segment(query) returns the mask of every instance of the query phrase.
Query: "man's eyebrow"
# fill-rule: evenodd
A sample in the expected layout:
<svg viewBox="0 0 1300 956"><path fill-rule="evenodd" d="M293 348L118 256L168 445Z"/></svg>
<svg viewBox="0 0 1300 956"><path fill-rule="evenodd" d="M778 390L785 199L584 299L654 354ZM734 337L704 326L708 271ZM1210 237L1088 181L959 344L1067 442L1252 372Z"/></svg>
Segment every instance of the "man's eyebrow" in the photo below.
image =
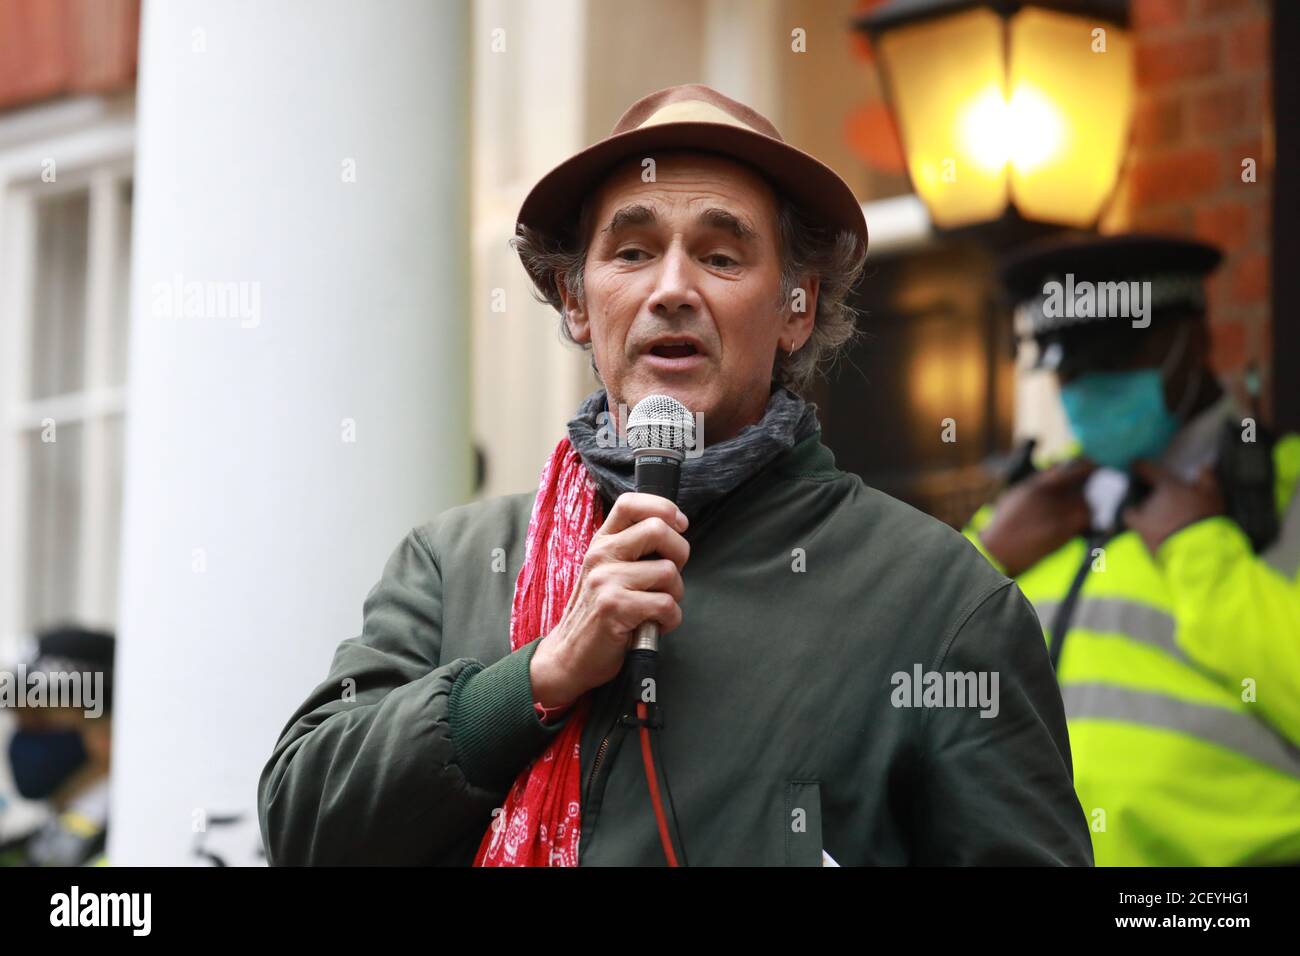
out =
<svg viewBox="0 0 1300 956"><path fill-rule="evenodd" d="M696 221L707 227L727 232L743 241L753 241L759 238L757 231L746 221L728 210L718 207L711 207L701 212ZM642 204L635 204L623 207L616 211L602 231L604 234L611 235L625 228L652 225L658 221L654 210Z"/></svg>
<svg viewBox="0 0 1300 956"><path fill-rule="evenodd" d="M658 221L653 209L641 204L635 204L623 207L616 211L602 231L609 236L628 227L650 225Z"/></svg>
<svg viewBox="0 0 1300 956"><path fill-rule="evenodd" d="M731 233L734 237L743 241L753 241L758 239L758 233L750 224L733 213L725 209L714 207L705 210L698 218L700 222L708 227Z"/></svg>

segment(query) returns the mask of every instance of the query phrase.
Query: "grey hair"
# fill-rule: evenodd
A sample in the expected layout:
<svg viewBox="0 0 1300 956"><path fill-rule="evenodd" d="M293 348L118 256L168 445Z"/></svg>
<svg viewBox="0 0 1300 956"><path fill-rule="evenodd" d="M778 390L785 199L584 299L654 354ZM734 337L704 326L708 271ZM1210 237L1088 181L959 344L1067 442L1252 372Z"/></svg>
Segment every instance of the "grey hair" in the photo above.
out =
<svg viewBox="0 0 1300 956"><path fill-rule="evenodd" d="M866 265L866 250L850 230L836 230L814 223L797 205L778 192L778 226L781 261L779 297L775 303L777 310L793 306L795 292L804 276L815 275L820 278L812 336L793 354L776 351L772 381L804 395L819 373L825 373L858 337L857 312L848 302L849 294ZM584 203L575 229L568 237L556 238L519 223L511 243L534 285L535 298L552 306L561 315L561 334L568 342L575 342L564 318L564 307L558 283L562 281L567 293L580 303L584 301L584 270L594 204L590 199Z"/></svg>

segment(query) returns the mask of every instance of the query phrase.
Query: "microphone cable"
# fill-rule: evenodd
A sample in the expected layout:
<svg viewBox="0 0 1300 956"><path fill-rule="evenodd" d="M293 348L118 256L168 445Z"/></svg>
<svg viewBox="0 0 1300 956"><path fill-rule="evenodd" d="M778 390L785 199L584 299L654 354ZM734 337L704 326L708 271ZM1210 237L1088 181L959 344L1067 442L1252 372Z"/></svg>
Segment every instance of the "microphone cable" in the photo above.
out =
<svg viewBox="0 0 1300 956"><path fill-rule="evenodd" d="M629 659L632 675L631 690L634 718L626 718L625 722L638 728L642 758L650 799L663 852L669 868L688 865L683 841L662 755L661 741L658 734L652 736L651 731L661 729L663 725L657 702L657 653L646 649L637 649L630 652ZM641 688L651 687L651 702L640 699ZM663 794L660 793L659 777L663 778ZM664 808L663 796L668 800L668 812ZM676 834L675 846L672 834ZM677 848L681 851L679 860Z"/></svg>

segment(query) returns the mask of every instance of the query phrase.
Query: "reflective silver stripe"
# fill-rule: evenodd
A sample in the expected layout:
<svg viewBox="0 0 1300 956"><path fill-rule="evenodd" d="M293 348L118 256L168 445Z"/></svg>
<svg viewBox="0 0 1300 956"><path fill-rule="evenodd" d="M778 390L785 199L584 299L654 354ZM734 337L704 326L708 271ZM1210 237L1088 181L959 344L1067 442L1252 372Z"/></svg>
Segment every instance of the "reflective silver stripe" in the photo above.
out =
<svg viewBox="0 0 1300 956"><path fill-rule="evenodd" d="M1300 480L1298 480L1282 522L1277 540L1261 555L1262 559L1289 580L1294 578L1300 569Z"/></svg>
<svg viewBox="0 0 1300 956"><path fill-rule="evenodd" d="M1119 634L1134 641L1158 647L1181 661L1188 659L1175 642L1176 620L1169 613L1141 602L1120 598L1079 596L1070 624L1071 628L1080 627L1095 631ZM1047 629L1051 627L1060 603L1055 601L1041 601L1034 604L1042 625Z"/></svg>
<svg viewBox="0 0 1300 956"><path fill-rule="evenodd" d="M1104 718L1170 730L1212 743L1300 779L1300 751L1265 724L1248 715L1209 705L1189 703L1158 693L1132 690L1099 683L1064 684L1061 691L1068 719Z"/></svg>

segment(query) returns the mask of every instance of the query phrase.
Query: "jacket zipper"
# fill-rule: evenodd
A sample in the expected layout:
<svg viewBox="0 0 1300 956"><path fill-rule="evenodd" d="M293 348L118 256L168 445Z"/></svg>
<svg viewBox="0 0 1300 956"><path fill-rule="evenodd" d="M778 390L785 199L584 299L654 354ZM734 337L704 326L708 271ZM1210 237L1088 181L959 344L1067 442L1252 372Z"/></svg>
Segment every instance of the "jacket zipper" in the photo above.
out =
<svg viewBox="0 0 1300 956"><path fill-rule="evenodd" d="M588 787L590 793L590 787L596 778L609 745L610 735L606 734L599 746L596 754L593 760L593 764L588 781Z"/></svg>
<svg viewBox="0 0 1300 956"><path fill-rule="evenodd" d="M590 804L593 797L596 793L594 786L598 779L611 743L615 731L618 727L623 708L623 700L626 682L626 671L623 671L618 679L615 695L615 706L612 720L608 721L608 727L597 749L588 776L584 796L584 807ZM597 812L599 808L599 800L596 804Z"/></svg>

